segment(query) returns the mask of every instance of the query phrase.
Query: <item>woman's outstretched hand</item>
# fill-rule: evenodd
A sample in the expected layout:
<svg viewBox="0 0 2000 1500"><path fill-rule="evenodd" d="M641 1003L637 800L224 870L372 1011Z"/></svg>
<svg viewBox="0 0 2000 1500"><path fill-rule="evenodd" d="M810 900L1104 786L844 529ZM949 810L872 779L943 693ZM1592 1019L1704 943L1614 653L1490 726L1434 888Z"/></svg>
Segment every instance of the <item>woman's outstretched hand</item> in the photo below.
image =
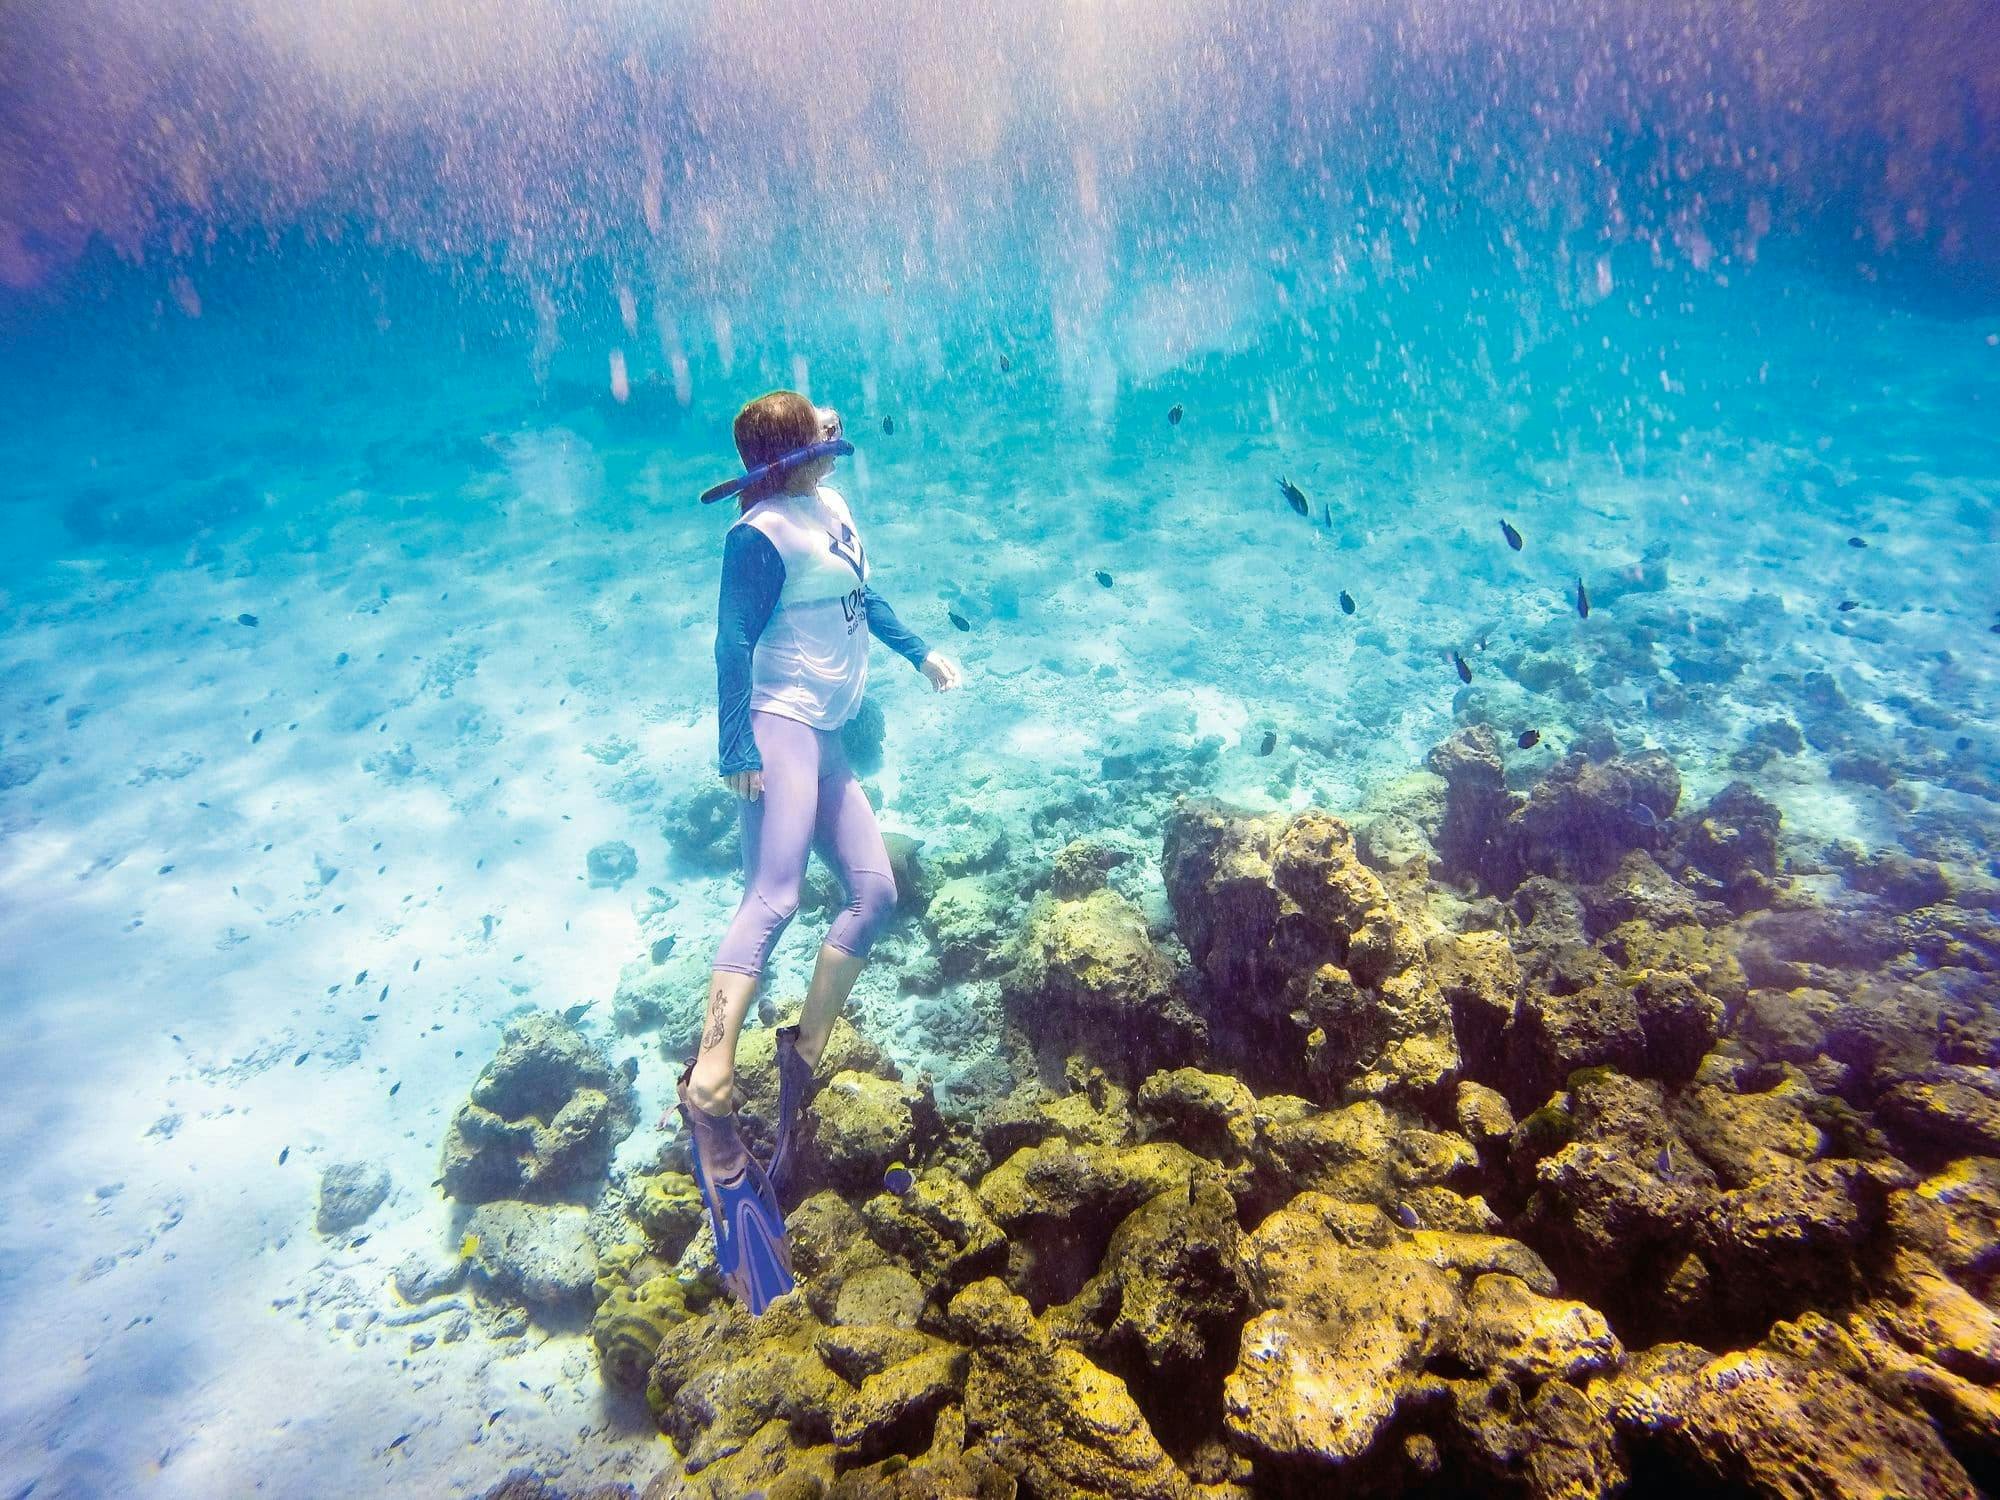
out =
<svg viewBox="0 0 2000 1500"><path fill-rule="evenodd" d="M957 663L933 650L921 663L920 670L938 692L945 692L959 687L963 680Z"/></svg>
<svg viewBox="0 0 2000 1500"><path fill-rule="evenodd" d="M727 774L724 779L730 790L740 798L747 800L757 800L763 793L763 773L760 769Z"/></svg>

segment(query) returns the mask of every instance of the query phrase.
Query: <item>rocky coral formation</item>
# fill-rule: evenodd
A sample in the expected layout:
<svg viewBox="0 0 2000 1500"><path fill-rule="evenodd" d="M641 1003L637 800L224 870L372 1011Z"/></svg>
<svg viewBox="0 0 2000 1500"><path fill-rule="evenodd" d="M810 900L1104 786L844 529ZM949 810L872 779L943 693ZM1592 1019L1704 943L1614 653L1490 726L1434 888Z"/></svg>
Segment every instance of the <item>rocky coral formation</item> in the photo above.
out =
<svg viewBox="0 0 2000 1500"><path fill-rule="evenodd" d="M824 1059L788 1213L800 1290L754 1320L717 1295L684 1159L621 1180L591 1221L594 1275L557 1257L535 1286L587 1303L607 1379L644 1392L678 1458L648 1496L1294 1496L1415 1491L1576 1497L1658 1488L1781 1495L1968 1495L2000 1474L2000 1024L1993 1020L1990 912L1963 883L1856 858L1850 886L1791 884L1775 810L1740 783L1686 814L1672 764L1587 743L1532 784L1510 780L1492 733L1469 729L1436 750L1430 771L1367 812L1361 838L1322 810L1254 815L1183 799L1162 819L1162 878L1176 933L1147 922L1114 847L1075 832L1081 801L1048 825L1068 838L1010 944L994 941L1015 894L974 855L944 857L920 919L947 983L997 973L1009 1029L995 1066L1010 1076L955 1117L844 1022ZM747 1131L767 1143L777 1084L769 1030L745 1036L738 1075ZM474 1285L506 1275L481 1238Z"/></svg>
<svg viewBox="0 0 2000 1500"><path fill-rule="evenodd" d="M635 1060L615 1065L606 1051L552 1013L536 1012L509 1025L497 1054L474 1083L470 1100L456 1114L444 1144L442 1174L444 1191L464 1203L479 1203L498 1198L592 1200L600 1188L615 1146L636 1125Z"/></svg>

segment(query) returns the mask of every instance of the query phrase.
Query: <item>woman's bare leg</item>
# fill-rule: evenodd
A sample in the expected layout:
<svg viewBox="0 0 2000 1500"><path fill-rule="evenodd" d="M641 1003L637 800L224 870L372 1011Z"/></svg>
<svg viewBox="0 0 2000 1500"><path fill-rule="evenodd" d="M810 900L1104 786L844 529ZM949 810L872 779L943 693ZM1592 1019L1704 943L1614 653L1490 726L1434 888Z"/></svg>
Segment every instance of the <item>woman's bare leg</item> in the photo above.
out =
<svg viewBox="0 0 2000 1500"><path fill-rule="evenodd" d="M696 1061L687 1088L692 1102L709 1114L726 1114L733 1108L734 1064L738 1033L759 980L756 976L718 969L712 971L708 1000Z"/></svg>
<svg viewBox="0 0 2000 1500"><path fill-rule="evenodd" d="M797 1049L807 1063L816 1067L824 1051L832 1028L867 960L826 944L818 952L815 968L799 1022L800 1031Z"/></svg>

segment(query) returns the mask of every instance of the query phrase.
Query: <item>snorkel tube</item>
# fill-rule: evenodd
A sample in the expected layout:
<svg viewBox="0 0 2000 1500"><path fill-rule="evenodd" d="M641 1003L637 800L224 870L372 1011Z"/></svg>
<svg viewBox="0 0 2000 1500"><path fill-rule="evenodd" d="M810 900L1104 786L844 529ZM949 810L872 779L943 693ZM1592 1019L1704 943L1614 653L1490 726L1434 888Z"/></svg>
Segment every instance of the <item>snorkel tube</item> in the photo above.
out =
<svg viewBox="0 0 2000 1500"><path fill-rule="evenodd" d="M777 478L805 464L821 458L853 455L855 451L853 444L843 438L833 438L814 443L788 453L758 468L705 490L700 497L701 503L708 504L738 494L747 487L769 478Z"/></svg>
<svg viewBox="0 0 2000 1500"><path fill-rule="evenodd" d="M704 505L741 493L745 489L764 480L778 478L803 465L822 458L848 456L855 452L854 446L844 438L842 420L838 412L830 408L815 408L823 436L820 440L794 450L740 476L713 486L701 494L700 499Z"/></svg>

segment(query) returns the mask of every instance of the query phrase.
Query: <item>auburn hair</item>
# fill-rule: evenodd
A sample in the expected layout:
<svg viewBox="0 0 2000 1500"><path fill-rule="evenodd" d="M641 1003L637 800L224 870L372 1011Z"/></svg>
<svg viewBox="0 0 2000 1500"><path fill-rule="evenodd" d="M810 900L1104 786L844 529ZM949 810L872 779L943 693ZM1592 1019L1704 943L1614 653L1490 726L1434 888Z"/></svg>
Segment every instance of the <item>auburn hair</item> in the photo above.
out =
<svg viewBox="0 0 2000 1500"><path fill-rule="evenodd" d="M809 399L796 391L778 390L760 396L742 406L733 422L734 441L746 470L755 470L788 453L820 440L820 417ZM786 477L780 474L747 487L741 492L740 509L747 507L782 490Z"/></svg>

